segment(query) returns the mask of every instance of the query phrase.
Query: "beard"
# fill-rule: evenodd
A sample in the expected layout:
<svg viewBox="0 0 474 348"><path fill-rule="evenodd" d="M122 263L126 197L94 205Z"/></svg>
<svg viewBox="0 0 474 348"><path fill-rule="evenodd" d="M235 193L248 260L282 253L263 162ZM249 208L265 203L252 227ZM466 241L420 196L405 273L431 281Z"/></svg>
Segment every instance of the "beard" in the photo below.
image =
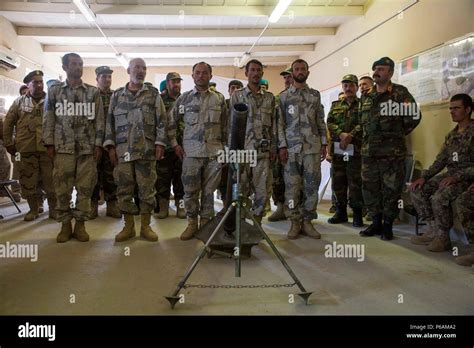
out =
<svg viewBox="0 0 474 348"><path fill-rule="evenodd" d="M299 83L305 83L308 77L309 76L304 76L304 78L302 74L301 74L297 76L293 75L293 80ZM303 77L300 77L301 76Z"/></svg>

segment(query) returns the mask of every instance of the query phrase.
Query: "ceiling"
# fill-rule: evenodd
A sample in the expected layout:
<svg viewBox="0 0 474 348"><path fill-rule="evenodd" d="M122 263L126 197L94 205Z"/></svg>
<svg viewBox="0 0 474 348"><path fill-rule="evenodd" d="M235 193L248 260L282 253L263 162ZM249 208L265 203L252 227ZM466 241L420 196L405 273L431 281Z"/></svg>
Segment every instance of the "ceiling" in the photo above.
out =
<svg viewBox="0 0 474 348"><path fill-rule="evenodd" d="M293 0L290 6L277 23L271 23L261 35L268 22L268 18L276 5L278 0L86 0L96 15L96 21L117 51L124 54L127 58L144 57L149 65L193 65L197 59L205 60L214 65L233 65L246 52L250 52L251 56L261 60L266 65L286 65L305 52L314 51L316 43L322 38L335 35L339 25L363 15L370 0ZM18 36L32 37L43 45L44 51L48 54L60 56L68 52L77 52L83 57L85 66L95 66L104 64L119 65L114 52L95 25L87 21L71 0L19 0L0 2L0 14L15 25Z"/></svg>

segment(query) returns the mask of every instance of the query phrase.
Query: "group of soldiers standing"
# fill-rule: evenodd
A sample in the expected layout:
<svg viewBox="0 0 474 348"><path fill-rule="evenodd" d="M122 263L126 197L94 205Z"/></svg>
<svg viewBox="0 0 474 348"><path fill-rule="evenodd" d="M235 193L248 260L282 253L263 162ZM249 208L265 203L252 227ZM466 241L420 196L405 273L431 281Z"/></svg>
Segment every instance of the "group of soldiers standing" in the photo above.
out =
<svg viewBox="0 0 474 348"><path fill-rule="evenodd" d="M99 192L103 188L109 217L124 218L124 228L114 237L118 243L136 236L134 215L141 216L140 236L150 241L158 241L158 236L150 226L153 211L159 219L168 217L171 185L179 218L187 218L187 226L180 238L187 241L214 216L214 194L218 187L224 199L230 193L225 191L225 180L231 173L227 163L221 163L217 156L229 143L232 111L237 104L246 104L248 112L243 150L256 152L256 166L245 165L241 178L246 196L253 198L251 213L260 225L271 195L277 208L268 221L291 220L288 238L295 239L301 234L317 239L322 237L311 222L317 218L318 192L321 179L321 162L327 158L332 162L332 188L335 196L336 212L327 222L334 224L348 222L347 205L353 209L353 227L363 227L363 212L367 210L373 222L359 234L364 237L380 235L383 240L393 240L392 224L399 214L400 200L405 181L406 136L420 124L421 114L413 97L404 86L393 83L394 62L386 56L372 63L373 77L348 74L341 79L343 95L331 105L326 124L320 93L306 84L310 72L308 62L296 59L289 69L282 72L286 88L277 97L268 91L268 83L262 83L264 68L260 61L252 59L245 66L246 86L236 79L229 83L230 100L210 86L213 67L202 61L192 67L194 88L181 94L181 76L174 72L168 73L163 93L145 81L147 66L142 58L131 59L127 71L131 79L125 86L114 91L110 89L113 70L105 66L96 69L97 87L82 82L83 61L79 55L70 52L61 59L67 81L52 83L44 94L42 71L33 71L24 78L29 91L14 102L7 115L4 127L4 144L12 156L20 155L20 183L30 208L24 220L34 220L38 215L37 187L40 182L47 196L51 217L63 223L56 240L62 243L74 238L80 241L89 241L84 222L98 216ZM411 240L417 244L428 244L428 251L450 250L449 229L452 224L451 202L458 198L471 203L460 215L472 217L474 126L471 119L472 99L465 95L452 97L450 108L453 120L459 124L448 136L445 144L435 163L412 186L414 203L420 216L429 221L431 231ZM74 187L78 193L75 202L71 198ZM446 166L449 174L437 175ZM466 230L473 227L464 221ZM356 96L360 87L361 97Z"/></svg>

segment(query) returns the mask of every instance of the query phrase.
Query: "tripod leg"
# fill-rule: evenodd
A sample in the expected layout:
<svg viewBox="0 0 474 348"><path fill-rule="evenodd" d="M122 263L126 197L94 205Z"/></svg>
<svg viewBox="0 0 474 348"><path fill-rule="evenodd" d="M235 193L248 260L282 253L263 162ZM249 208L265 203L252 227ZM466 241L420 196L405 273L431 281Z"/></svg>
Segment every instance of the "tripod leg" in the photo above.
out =
<svg viewBox="0 0 474 348"><path fill-rule="evenodd" d="M235 276L240 278L241 274L241 217L242 209L241 205L239 201L237 201L236 204L236 235L235 233L236 239L236 246L237 250L234 250L234 256L236 256L235 265Z"/></svg>
<svg viewBox="0 0 474 348"><path fill-rule="evenodd" d="M229 208L217 226L212 233L208 240L205 244L201 249L199 253L178 284L175 290L171 296L164 296L170 303L172 310L179 299L181 299L177 296L179 292L184 286L187 280L190 276L194 270L198 263L204 256L208 247L223 224L234 208L234 206L230 206Z"/></svg>
<svg viewBox="0 0 474 348"><path fill-rule="evenodd" d="M294 280L301 292L301 293L297 294L304 300L306 304L309 304L308 300L312 292L308 292L304 287L290 267L268 236L260 225L255 219L252 214L249 213L249 215L262 236L266 241L274 253L283 265L293 280ZM242 208L248 213L247 207Z"/></svg>

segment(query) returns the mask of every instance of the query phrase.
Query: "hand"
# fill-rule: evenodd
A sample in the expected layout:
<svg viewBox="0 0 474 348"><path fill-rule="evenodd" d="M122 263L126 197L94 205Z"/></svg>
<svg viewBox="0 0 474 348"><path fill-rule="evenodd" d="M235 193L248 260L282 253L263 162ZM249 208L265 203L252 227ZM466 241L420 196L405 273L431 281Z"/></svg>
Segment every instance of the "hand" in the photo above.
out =
<svg viewBox="0 0 474 348"><path fill-rule="evenodd" d="M12 156L15 156L16 151L17 153L15 145L10 145L12 146L7 146L6 148L8 153Z"/></svg>
<svg viewBox="0 0 474 348"><path fill-rule="evenodd" d="M47 154L50 159L54 159L55 153L55 149L53 145L49 145L48 147L47 145Z"/></svg>
<svg viewBox="0 0 474 348"><path fill-rule="evenodd" d="M410 188L411 191L415 191L419 186L420 188L425 184L426 180L423 178L419 178L411 183Z"/></svg>
<svg viewBox="0 0 474 348"><path fill-rule="evenodd" d="M330 163L332 163L332 156L328 154L327 153L326 160Z"/></svg>
<svg viewBox="0 0 474 348"><path fill-rule="evenodd" d="M322 145L321 148L321 162L325 160L327 156L327 145Z"/></svg>
<svg viewBox="0 0 474 348"><path fill-rule="evenodd" d="M439 187L442 188L450 186L454 184L458 181L455 177L450 176L445 178L440 182Z"/></svg>
<svg viewBox="0 0 474 348"><path fill-rule="evenodd" d="M157 160L161 160L164 156L164 146L160 145L155 145L156 158Z"/></svg>
<svg viewBox="0 0 474 348"><path fill-rule="evenodd" d="M182 161L185 156L186 155L183 149L180 145L176 145L174 148L175 153Z"/></svg>
<svg viewBox="0 0 474 348"><path fill-rule="evenodd" d="M279 149L279 158L282 164L286 164L287 161L289 156L288 155L288 151L286 147L284 147Z"/></svg>
<svg viewBox="0 0 474 348"><path fill-rule="evenodd" d="M95 146L95 158L96 162L99 162L102 156L102 151L103 151L101 147L97 146Z"/></svg>
<svg viewBox="0 0 474 348"><path fill-rule="evenodd" d="M467 190L470 192L473 192L474 194L474 183L472 183L468 188Z"/></svg>
<svg viewBox="0 0 474 348"><path fill-rule="evenodd" d="M114 167L117 166L118 162L118 159L115 147L110 147L108 151L109 157L109 158L111 162Z"/></svg>
<svg viewBox="0 0 474 348"><path fill-rule="evenodd" d="M341 133L340 136L341 141L340 142L340 148L344 150L347 148L348 144L350 144L353 138L351 134L349 133Z"/></svg>

